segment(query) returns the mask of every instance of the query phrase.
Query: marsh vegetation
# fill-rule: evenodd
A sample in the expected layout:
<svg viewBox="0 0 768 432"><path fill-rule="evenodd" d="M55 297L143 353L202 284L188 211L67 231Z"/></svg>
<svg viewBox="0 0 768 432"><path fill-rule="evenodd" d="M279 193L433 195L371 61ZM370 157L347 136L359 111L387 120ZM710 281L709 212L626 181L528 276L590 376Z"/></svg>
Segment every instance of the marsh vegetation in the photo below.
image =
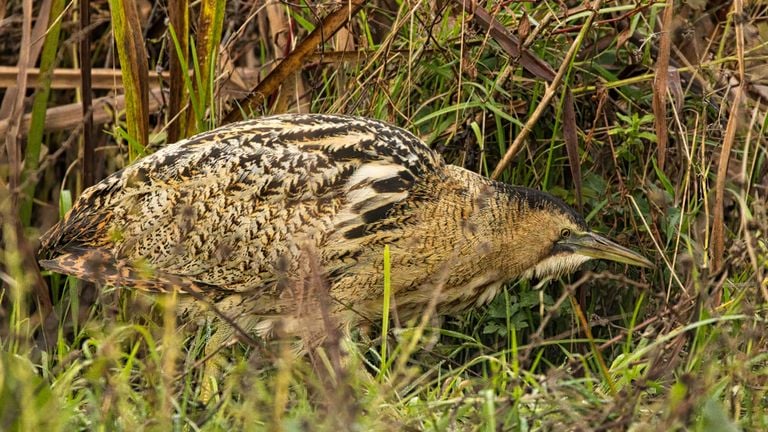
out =
<svg viewBox="0 0 768 432"><path fill-rule="evenodd" d="M0 430L286 430L768 430L768 4L741 0L540 2L389 1L289 2L155 0L9 0L0 2L0 135L6 137L0 156ZM658 266L652 271L596 261L573 276L545 283L512 282L486 307L438 320L432 310L410 323L393 318L353 332L351 339L334 340L313 356L295 356L290 341L254 344L245 339L221 347L226 372L207 401L201 400L204 348L212 327L176 319L177 295L154 296L112 287L98 287L37 268L39 236L60 219L87 186L176 140L243 118L285 112L345 113L379 119L414 132L451 163L506 182L546 190L581 210L592 228L649 257Z"/></svg>

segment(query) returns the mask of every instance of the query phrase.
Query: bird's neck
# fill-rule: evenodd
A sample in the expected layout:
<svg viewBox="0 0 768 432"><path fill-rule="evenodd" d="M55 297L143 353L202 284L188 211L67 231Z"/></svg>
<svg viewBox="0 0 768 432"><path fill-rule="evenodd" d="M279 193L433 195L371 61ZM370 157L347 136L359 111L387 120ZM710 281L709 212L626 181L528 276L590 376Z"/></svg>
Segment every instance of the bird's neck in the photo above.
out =
<svg viewBox="0 0 768 432"><path fill-rule="evenodd" d="M460 227L459 234L461 238L453 239L462 250L464 253L480 255L488 268L498 271L501 278L512 279L520 276L540 259L534 252L535 248L526 247L519 239L536 239L537 217L535 211L531 211L525 203L514 201L513 186L491 180L459 167L449 165L448 170L449 174L456 183L457 203L465 208L465 220L459 222ZM458 244L463 241L468 247L462 247Z"/></svg>

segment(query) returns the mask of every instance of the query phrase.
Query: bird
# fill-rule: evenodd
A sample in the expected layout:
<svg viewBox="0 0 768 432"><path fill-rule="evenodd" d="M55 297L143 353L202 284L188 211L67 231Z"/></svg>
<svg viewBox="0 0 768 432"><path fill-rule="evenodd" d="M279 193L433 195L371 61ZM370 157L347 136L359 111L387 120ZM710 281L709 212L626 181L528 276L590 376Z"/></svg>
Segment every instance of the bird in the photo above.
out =
<svg viewBox="0 0 768 432"><path fill-rule="evenodd" d="M339 327L352 328L380 320L383 314L385 246L388 250L392 304L402 322L420 317L431 300L438 315L453 315L486 304L498 294L506 282L524 278L555 278L572 272L589 259L603 259L652 269L651 260L592 231L581 215L558 198L544 192L492 180L448 162L412 133L378 120L342 115L316 114L282 114L233 123L169 145L111 175L83 192L66 216L41 237L40 263L43 268L103 285L157 293L179 293L179 314L210 316L212 308L231 325L218 325L214 339L219 342L233 340L235 327L265 338L280 334L307 336L306 345L318 345L325 339L324 313ZM307 288L318 268L325 288Z"/></svg>

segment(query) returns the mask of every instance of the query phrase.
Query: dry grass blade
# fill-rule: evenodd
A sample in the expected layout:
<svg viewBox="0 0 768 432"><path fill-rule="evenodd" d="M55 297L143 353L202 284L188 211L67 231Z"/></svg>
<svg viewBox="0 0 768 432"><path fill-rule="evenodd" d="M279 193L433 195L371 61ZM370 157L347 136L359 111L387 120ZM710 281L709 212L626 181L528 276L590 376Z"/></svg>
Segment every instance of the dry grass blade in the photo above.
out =
<svg viewBox="0 0 768 432"><path fill-rule="evenodd" d="M731 150L735 140L741 113L741 104L746 83L744 60L744 41L743 4L742 0L734 0L733 5L733 14L735 18L736 55L738 63L739 85L736 89L732 104L719 159L715 189L714 217L712 228L712 249L711 262L713 270L718 271L722 268L725 249L725 224L724 205L725 185L727 178ZM721 303L717 298L715 304ZM722 295L718 291L718 296Z"/></svg>
<svg viewBox="0 0 768 432"><path fill-rule="evenodd" d="M243 119L243 111L258 111L258 106L264 102L266 98L278 91L283 82L302 67L305 58L321 44L330 38L353 16L361 9L366 2L365 0L352 0L325 17L320 25L315 28L262 82L244 99L224 118L223 123L230 123Z"/></svg>
<svg viewBox="0 0 768 432"><path fill-rule="evenodd" d="M663 15L662 29L654 82L653 89L653 108L655 119L654 124L657 137L658 150L658 163L659 167L663 172L665 161L668 136L666 112L667 88L671 45L673 12L674 4L673 0L667 0Z"/></svg>
<svg viewBox="0 0 768 432"><path fill-rule="evenodd" d="M178 47L169 35L169 65L170 75L168 80L170 89L169 96L169 105L168 142L175 142L182 138L182 131L186 132L186 116L180 114L188 99L185 89L184 73L188 73L181 64L189 64L189 0L169 0L168 11L169 24L174 30L177 36Z"/></svg>
<svg viewBox="0 0 768 432"><path fill-rule="evenodd" d="M116 0L109 0L113 20L112 25L121 67L126 98L126 112L128 132L130 136L142 148L146 147L148 143L149 123L148 108L148 63L136 4L132 1Z"/></svg>
<svg viewBox="0 0 768 432"><path fill-rule="evenodd" d="M591 7L591 12L586 19L581 31L576 39L571 45L557 73L551 82L547 87L541 100L509 148L492 173L491 178L497 179L506 168L519 150L523 142L531 131L534 125L542 115L548 106L565 74L570 67L572 61L592 23L596 14L600 7L602 0L596 0Z"/></svg>

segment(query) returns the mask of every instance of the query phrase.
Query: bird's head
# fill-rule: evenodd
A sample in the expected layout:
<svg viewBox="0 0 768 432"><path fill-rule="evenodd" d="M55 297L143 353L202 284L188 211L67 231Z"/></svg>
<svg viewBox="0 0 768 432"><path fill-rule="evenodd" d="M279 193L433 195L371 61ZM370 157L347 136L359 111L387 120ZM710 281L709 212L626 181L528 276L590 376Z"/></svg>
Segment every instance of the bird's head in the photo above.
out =
<svg viewBox="0 0 768 432"><path fill-rule="evenodd" d="M523 272L523 278L540 278L557 277L573 272L582 264L591 259L602 259L632 265L650 268L654 266L649 260L637 253L591 231L582 216L560 200L546 193L524 188L515 188L513 202L518 202L518 209L524 216L518 219L520 225L517 230L525 231L528 237L536 241L526 244L534 253L533 265Z"/></svg>

